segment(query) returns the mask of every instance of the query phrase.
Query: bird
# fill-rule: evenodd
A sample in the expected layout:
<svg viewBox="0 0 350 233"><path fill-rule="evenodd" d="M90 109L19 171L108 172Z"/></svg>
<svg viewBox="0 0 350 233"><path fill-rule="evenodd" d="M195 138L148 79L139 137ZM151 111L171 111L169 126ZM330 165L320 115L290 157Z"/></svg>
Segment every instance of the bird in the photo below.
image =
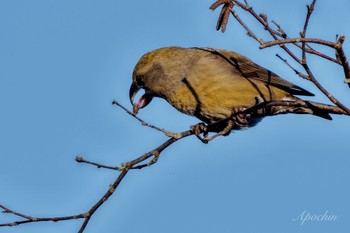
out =
<svg viewBox="0 0 350 233"><path fill-rule="evenodd" d="M274 101L287 101L294 102L302 100L294 95L309 96L315 96L312 93L280 77L276 74L265 68L256 64L248 58L238 53L222 49L198 47L186 48L173 46L156 49L143 55L136 64L132 76L132 82L129 92L129 96L135 116L140 109L146 107L155 96L164 99L180 112L196 117L207 125L212 125L211 131L226 135L233 129L245 129L256 125L264 116L259 115L255 117L251 114L238 114L259 104ZM311 114L327 119L331 119L328 113L310 106L311 107L274 107L267 115L272 115L280 113L288 113ZM134 104L134 99L139 90L144 88L144 95Z"/></svg>

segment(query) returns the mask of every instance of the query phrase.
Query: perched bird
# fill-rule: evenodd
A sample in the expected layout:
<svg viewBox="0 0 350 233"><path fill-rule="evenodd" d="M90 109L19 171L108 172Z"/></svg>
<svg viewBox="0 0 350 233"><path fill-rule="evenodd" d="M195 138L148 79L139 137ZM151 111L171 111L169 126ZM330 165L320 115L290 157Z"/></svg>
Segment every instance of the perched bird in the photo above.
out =
<svg viewBox="0 0 350 233"><path fill-rule="evenodd" d="M148 105L154 97L159 97L164 99L181 112L198 118L209 125L231 118L232 122L229 130L244 128L255 125L261 118L248 115L242 115L236 114L263 102L272 101L296 101L301 100L293 95L314 96L310 92L281 78L274 73L256 64L241 54L226 50L209 48L193 48L168 47L155 50L143 55L136 65L134 70L129 94L131 102L134 106L134 113L137 114L138 110ZM294 107L284 109L280 108L273 109L282 113L292 113L313 114L327 119L331 119L328 113L307 107ZM145 93L135 105L134 98L139 89L144 89ZM214 129L217 133L227 127L227 122L223 125L218 124ZM273 111L267 115L274 115Z"/></svg>

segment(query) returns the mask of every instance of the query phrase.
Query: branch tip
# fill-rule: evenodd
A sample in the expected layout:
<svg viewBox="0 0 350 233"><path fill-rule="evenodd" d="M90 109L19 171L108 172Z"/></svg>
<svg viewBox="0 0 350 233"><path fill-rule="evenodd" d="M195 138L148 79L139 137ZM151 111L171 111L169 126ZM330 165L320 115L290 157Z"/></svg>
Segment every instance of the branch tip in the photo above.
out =
<svg viewBox="0 0 350 233"><path fill-rule="evenodd" d="M75 161L80 163L84 161L85 160L81 157L80 156L76 156Z"/></svg>

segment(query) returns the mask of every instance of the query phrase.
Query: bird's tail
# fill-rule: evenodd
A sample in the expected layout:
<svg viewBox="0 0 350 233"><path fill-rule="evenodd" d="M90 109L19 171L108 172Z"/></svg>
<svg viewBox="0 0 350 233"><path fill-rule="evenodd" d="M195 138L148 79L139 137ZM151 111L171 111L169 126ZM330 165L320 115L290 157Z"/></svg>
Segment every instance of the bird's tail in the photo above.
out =
<svg viewBox="0 0 350 233"><path fill-rule="evenodd" d="M270 115L274 115L290 113L299 114L309 114L317 116L328 120L332 120L332 117L328 113L343 114L332 110L334 106L317 103L309 101L306 101L293 96L292 96L282 100L284 101L280 104L276 103L276 105L274 105L272 101L270 106L268 108L268 114Z"/></svg>

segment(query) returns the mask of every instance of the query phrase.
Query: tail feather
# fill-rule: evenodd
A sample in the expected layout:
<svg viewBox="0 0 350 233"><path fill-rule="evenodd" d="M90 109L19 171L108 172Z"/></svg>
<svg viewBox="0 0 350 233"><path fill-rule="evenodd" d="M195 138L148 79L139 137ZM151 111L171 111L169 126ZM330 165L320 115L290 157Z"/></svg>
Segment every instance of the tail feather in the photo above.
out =
<svg viewBox="0 0 350 233"><path fill-rule="evenodd" d="M269 112L272 115L284 114L288 113L301 114L309 114L317 116L328 120L332 120L332 117L330 116L328 111L319 107L308 101L305 101L293 96L283 100L290 101L294 101L300 103L300 106L272 106Z"/></svg>
<svg viewBox="0 0 350 233"><path fill-rule="evenodd" d="M328 120L332 120L332 118L327 111L320 109L316 107L311 103L307 101L304 101L308 106L311 111L312 109L312 114Z"/></svg>

